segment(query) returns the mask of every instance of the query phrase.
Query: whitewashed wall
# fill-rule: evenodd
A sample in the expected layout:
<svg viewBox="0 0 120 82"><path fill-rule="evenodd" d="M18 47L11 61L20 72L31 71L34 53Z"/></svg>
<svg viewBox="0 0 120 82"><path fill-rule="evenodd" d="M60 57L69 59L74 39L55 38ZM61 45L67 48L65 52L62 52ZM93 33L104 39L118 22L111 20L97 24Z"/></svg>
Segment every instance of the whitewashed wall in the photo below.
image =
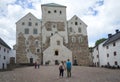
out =
<svg viewBox="0 0 120 82"><path fill-rule="evenodd" d="M9 61L10 49L7 48L1 45L0 44L1 49L0 50L0 69L2 69L3 68L3 64L4 62L4 67L6 70L7 68L7 64L9 64ZM5 48L5 53L4 51ZM5 55L5 60L4 58Z"/></svg>
<svg viewBox="0 0 120 82"><path fill-rule="evenodd" d="M67 61L67 59L71 59L69 60L72 61L72 52L67 48L63 45L63 39L60 35L56 34L50 38L50 47L47 48L43 53L43 61L44 65L46 63L44 62L51 61L50 64L51 65L55 65L55 60L58 60L60 64L61 61ZM58 50L59 51L59 55L57 56L55 56L55 50ZM57 45L57 41L59 40L60 41L60 45Z"/></svg>

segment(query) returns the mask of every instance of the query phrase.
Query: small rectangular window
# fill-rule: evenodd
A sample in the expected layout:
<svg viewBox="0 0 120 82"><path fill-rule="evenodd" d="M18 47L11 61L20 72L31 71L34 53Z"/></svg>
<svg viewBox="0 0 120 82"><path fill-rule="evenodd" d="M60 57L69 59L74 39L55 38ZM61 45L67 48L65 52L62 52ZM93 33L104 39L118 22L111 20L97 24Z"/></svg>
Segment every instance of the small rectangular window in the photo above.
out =
<svg viewBox="0 0 120 82"><path fill-rule="evenodd" d="M109 46L106 46L106 49L109 49Z"/></svg>
<svg viewBox="0 0 120 82"><path fill-rule="evenodd" d="M72 27L68 28L70 29L70 32L72 32Z"/></svg>
<svg viewBox="0 0 120 82"><path fill-rule="evenodd" d="M49 15L51 12L52 11L48 11Z"/></svg>
<svg viewBox="0 0 120 82"><path fill-rule="evenodd" d="M78 31L79 32L81 33L81 28L79 26Z"/></svg>
<svg viewBox="0 0 120 82"><path fill-rule="evenodd" d="M38 23L35 23L35 26L38 26Z"/></svg>
<svg viewBox="0 0 120 82"><path fill-rule="evenodd" d="M107 54L107 57L109 57L109 54Z"/></svg>
<svg viewBox="0 0 120 82"><path fill-rule="evenodd" d="M57 41L57 45L60 45L60 41Z"/></svg>
<svg viewBox="0 0 120 82"><path fill-rule="evenodd" d="M114 41L113 46L116 46L115 42Z"/></svg>
<svg viewBox="0 0 120 82"><path fill-rule="evenodd" d="M30 22L28 22L28 26L32 26L32 23Z"/></svg>
<svg viewBox="0 0 120 82"><path fill-rule="evenodd" d="M4 61L6 59L5 55L4 57Z"/></svg>
<svg viewBox="0 0 120 82"><path fill-rule="evenodd" d="M118 65L117 61L115 61L115 65Z"/></svg>
<svg viewBox="0 0 120 82"><path fill-rule="evenodd" d="M22 21L22 25L25 25L24 21L23 23Z"/></svg>
<svg viewBox="0 0 120 82"><path fill-rule="evenodd" d="M40 52L40 49L37 49L37 52Z"/></svg>
<svg viewBox="0 0 120 82"><path fill-rule="evenodd" d="M75 21L75 25L78 25L77 21L76 23Z"/></svg>
<svg viewBox="0 0 120 82"><path fill-rule="evenodd" d="M55 54L55 56L58 56L59 53L56 49Z"/></svg>
<svg viewBox="0 0 120 82"><path fill-rule="evenodd" d="M37 32L38 34L37 29L33 29L33 34L37 34Z"/></svg>
<svg viewBox="0 0 120 82"><path fill-rule="evenodd" d="M6 49L4 47L4 52L6 52Z"/></svg>
<svg viewBox="0 0 120 82"><path fill-rule="evenodd" d="M25 34L29 34L29 29L27 28L25 28Z"/></svg>
<svg viewBox="0 0 120 82"><path fill-rule="evenodd" d="M117 55L115 51L114 54L115 57Z"/></svg>

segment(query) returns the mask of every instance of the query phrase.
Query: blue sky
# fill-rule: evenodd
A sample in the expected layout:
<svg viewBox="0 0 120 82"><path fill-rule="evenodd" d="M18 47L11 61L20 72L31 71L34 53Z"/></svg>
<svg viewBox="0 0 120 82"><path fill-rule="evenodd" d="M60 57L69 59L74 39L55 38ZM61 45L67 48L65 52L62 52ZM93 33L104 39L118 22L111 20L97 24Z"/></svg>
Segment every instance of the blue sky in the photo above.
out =
<svg viewBox="0 0 120 82"><path fill-rule="evenodd" d="M110 33L114 34L116 29L119 29L120 31L120 13L119 8L120 10L119 0L0 0L0 36L11 48L16 42L16 26L15 24L17 21L28 13L30 12L34 15L39 19L41 19L41 4L51 3L55 3L67 6L67 20L68 20L74 16L75 15L76 15L88 25L87 30L88 36L89 46L94 46L96 40L100 39L101 38L107 38L107 35Z"/></svg>

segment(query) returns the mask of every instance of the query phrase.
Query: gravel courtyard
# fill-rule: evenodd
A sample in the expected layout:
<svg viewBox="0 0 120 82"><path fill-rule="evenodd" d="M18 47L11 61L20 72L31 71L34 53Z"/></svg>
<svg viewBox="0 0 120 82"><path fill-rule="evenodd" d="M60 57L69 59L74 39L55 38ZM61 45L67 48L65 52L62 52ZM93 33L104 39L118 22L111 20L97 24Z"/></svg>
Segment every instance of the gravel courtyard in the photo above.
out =
<svg viewBox="0 0 120 82"><path fill-rule="evenodd" d="M40 69L34 69L34 67L29 67L17 68L12 71L10 71L0 72L0 82L120 82L120 69L113 70L113 69L100 68L90 67L77 66L73 66L72 69L72 76L71 78L67 78L66 76L66 72L65 70L65 74L63 78L59 78L58 74L59 76L58 66L40 66Z"/></svg>

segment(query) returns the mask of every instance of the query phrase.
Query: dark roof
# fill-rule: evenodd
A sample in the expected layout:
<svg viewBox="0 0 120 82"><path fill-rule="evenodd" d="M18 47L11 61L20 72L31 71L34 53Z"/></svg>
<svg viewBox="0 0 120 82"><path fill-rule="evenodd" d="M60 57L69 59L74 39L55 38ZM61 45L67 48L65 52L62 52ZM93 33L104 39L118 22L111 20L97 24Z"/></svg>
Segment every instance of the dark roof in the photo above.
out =
<svg viewBox="0 0 120 82"><path fill-rule="evenodd" d="M120 30L119 32L113 35L110 36L112 37L109 37L103 45L104 46L108 45L108 44L117 40L120 39Z"/></svg>
<svg viewBox="0 0 120 82"><path fill-rule="evenodd" d="M43 4L40 6L45 6L56 7L67 7L59 4L53 3L49 3L47 4Z"/></svg>
<svg viewBox="0 0 120 82"><path fill-rule="evenodd" d="M0 37L0 44L9 49L12 49L3 41Z"/></svg>

